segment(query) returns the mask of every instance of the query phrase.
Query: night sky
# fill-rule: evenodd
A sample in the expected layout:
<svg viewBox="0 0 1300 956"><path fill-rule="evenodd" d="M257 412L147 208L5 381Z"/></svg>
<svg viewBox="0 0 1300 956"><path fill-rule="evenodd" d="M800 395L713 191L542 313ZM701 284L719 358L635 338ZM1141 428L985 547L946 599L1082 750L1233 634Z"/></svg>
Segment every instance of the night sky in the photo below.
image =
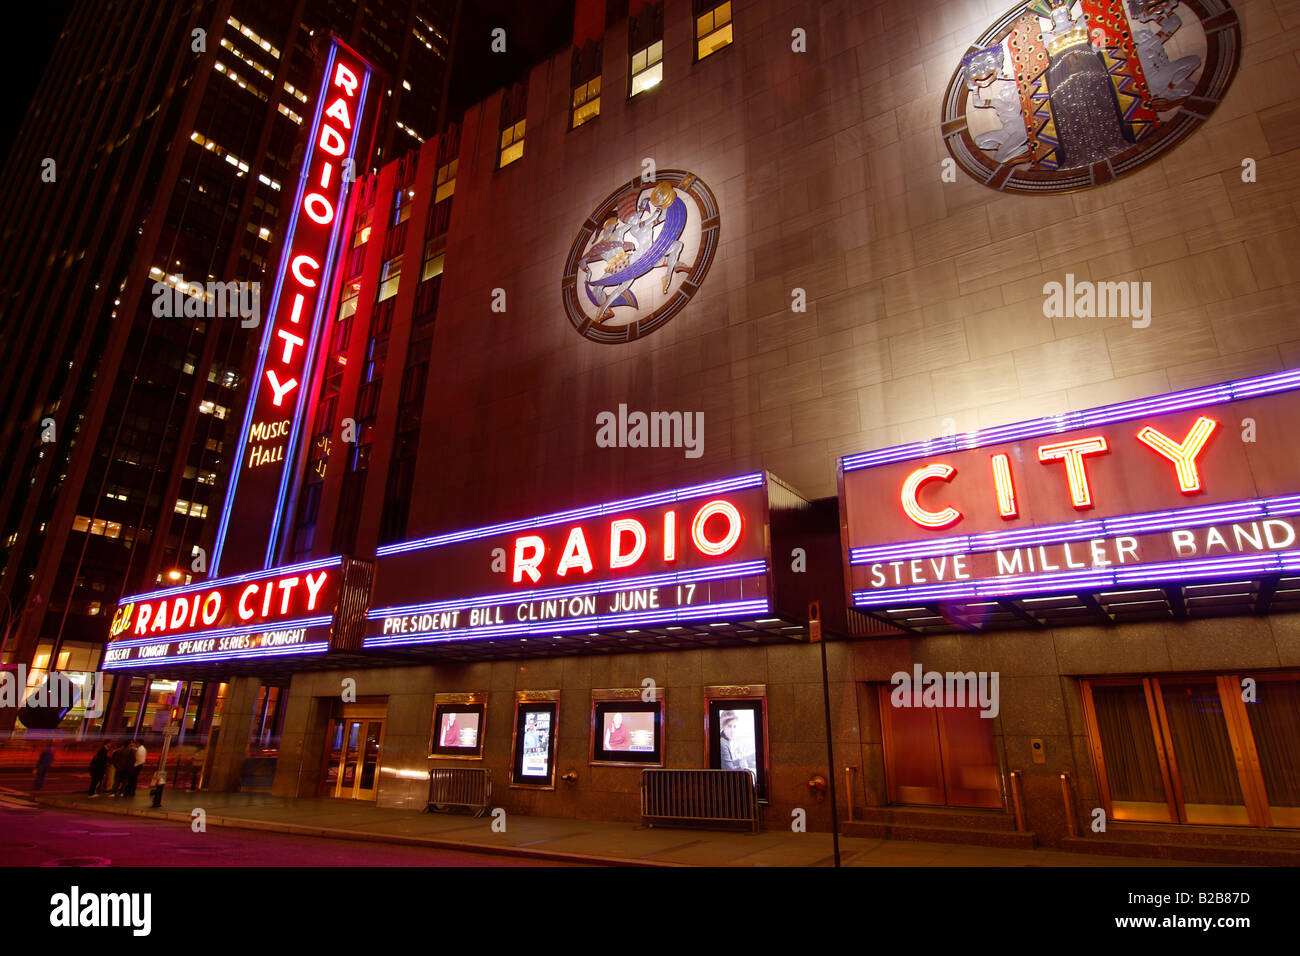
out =
<svg viewBox="0 0 1300 956"><path fill-rule="evenodd" d="M524 77L532 65L566 47L571 42L574 0L465 0L449 98L449 113L454 121L470 106L504 86ZM0 157L7 158L17 130L23 120L74 0L44 0L40 3L18 5L8 12L23 41L25 60L21 69L8 70L6 78L10 95L3 98L3 130L0 134ZM490 52L490 33L496 26L506 29L507 50L503 55Z"/></svg>

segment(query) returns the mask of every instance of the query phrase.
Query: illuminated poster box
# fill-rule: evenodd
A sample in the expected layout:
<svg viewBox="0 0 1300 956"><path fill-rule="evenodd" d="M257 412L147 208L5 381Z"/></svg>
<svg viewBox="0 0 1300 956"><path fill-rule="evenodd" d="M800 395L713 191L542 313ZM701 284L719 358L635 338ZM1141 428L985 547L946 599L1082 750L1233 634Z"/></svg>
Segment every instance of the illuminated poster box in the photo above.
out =
<svg viewBox="0 0 1300 956"><path fill-rule="evenodd" d="M1293 435L1300 416L1300 372L1291 371L848 456L840 462L840 494L849 604L864 611L911 603L1112 590L1139 585L1249 577L1300 570L1300 484Z"/></svg>
<svg viewBox="0 0 1300 956"><path fill-rule="evenodd" d="M719 622L804 617L807 600L801 588L782 579L790 561L779 561L773 574L772 553L783 554L785 515L809 506L768 474L758 473L523 520L443 534L379 548L375 596L363 644L366 649L444 645L469 641L511 643L528 637L607 632L664 624L680 630ZM826 563L839 567L833 522L829 534L835 557ZM813 535L799 539L809 548Z"/></svg>
<svg viewBox="0 0 1300 956"><path fill-rule="evenodd" d="M347 634L358 631L372 569L371 563L339 556L275 569L163 589L123 598L116 609L102 666L106 670L226 661L322 653L331 649L345 649Z"/></svg>

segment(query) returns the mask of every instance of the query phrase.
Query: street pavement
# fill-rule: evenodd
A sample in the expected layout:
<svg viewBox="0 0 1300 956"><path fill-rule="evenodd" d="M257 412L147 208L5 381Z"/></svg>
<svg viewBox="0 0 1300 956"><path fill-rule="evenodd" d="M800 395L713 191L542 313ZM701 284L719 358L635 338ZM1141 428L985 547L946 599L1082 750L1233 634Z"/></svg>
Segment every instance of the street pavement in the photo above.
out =
<svg viewBox="0 0 1300 956"><path fill-rule="evenodd" d="M641 866L833 866L832 837L826 833L799 833L770 829L754 834L720 831L650 828L630 823L508 815L495 822L491 815L476 819L463 813L427 813L343 801L281 798L264 794L166 791L163 809L151 810L149 796L141 790L134 799L90 798L83 794L36 793L40 807L85 813L114 814L133 819L168 820L188 827L199 809L208 827L355 841L499 855L536 861ZM1139 858L1101 856L1043 848L1028 850L912 841L841 837L842 864L850 866L1038 866L1093 867L1205 866ZM0 844L24 839L5 832L20 824L15 820L0 820ZM0 863L7 862L4 847L0 847Z"/></svg>
<svg viewBox="0 0 1300 956"><path fill-rule="evenodd" d="M238 867L278 866L290 859L298 867L500 867L569 866L574 864L417 846L330 839L223 828L196 832L188 825L176 821L117 817L99 813L26 807L14 796L0 794L0 867L117 867L121 866Z"/></svg>

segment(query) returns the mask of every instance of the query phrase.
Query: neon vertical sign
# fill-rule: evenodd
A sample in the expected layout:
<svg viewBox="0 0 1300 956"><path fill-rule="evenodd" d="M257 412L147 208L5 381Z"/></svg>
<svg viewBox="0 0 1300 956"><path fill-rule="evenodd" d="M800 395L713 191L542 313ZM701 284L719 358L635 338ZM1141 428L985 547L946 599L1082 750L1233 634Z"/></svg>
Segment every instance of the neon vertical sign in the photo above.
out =
<svg viewBox="0 0 1300 956"><path fill-rule="evenodd" d="M368 63L335 39L330 46L271 301L216 540L210 572L215 577L220 570L236 573L273 565L305 409L307 390L327 302L341 222L365 111L372 70Z"/></svg>

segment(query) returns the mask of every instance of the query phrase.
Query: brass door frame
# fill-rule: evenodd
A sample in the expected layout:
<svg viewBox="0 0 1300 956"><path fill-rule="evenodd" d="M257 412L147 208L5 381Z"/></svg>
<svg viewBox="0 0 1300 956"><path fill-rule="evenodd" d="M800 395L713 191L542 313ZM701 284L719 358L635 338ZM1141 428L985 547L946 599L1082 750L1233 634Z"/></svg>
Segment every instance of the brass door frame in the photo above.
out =
<svg viewBox="0 0 1300 956"><path fill-rule="evenodd" d="M1117 820L1101 745L1099 722L1096 717L1095 702L1092 693L1092 687L1140 686L1143 692L1148 716L1148 725L1151 732L1165 796L1167 819L1163 821L1131 821L1179 823L1179 812L1173 796L1173 782L1170 777L1168 763L1165 757L1164 742L1159 731L1153 700L1154 693L1149 678L1137 677L1081 679L1085 727L1089 740L1089 748L1102 805L1109 820Z"/></svg>
<svg viewBox="0 0 1300 956"><path fill-rule="evenodd" d="M331 726L327 732L325 749L326 757L325 761L326 773L330 765L329 750L334 731L339 728L343 729L337 773L333 791L325 794L328 798L372 801L376 800L379 787L379 769L387 728L386 706L381 714L364 713L360 715L348 713L330 718ZM374 783L367 796L358 795L365 756L366 724L377 721L380 725L378 743L378 753ZM354 722L360 725L358 733L357 765L350 793L344 793L344 772L348 751L348 726ZM362 711L372 711L371 707L362 707Z"/></svg>
<svg viewBox="0 0 1300 956"><path fill-rule="evenodd" d="M1156 749L1169 806L1169 821L1140 821L1188 824L1181 781L1159 677L1135 677L1085 678L1080 680L1085 724L1100 799L1108 817L1115 819L1112 797L1106 772L1092 690L1095 686L1143 686ZM1193 674L1164 674L1166 684L1173 686L1184 683L1213 681L1223 712L1249 827L1274 828L1260 757L1248 715L1240 692L1241 680L1238 674ZM1261 674L1256 680L1297 680L1297 674L1289 672ZM1200 825L1241 826L1234 823Z"/></svg>

